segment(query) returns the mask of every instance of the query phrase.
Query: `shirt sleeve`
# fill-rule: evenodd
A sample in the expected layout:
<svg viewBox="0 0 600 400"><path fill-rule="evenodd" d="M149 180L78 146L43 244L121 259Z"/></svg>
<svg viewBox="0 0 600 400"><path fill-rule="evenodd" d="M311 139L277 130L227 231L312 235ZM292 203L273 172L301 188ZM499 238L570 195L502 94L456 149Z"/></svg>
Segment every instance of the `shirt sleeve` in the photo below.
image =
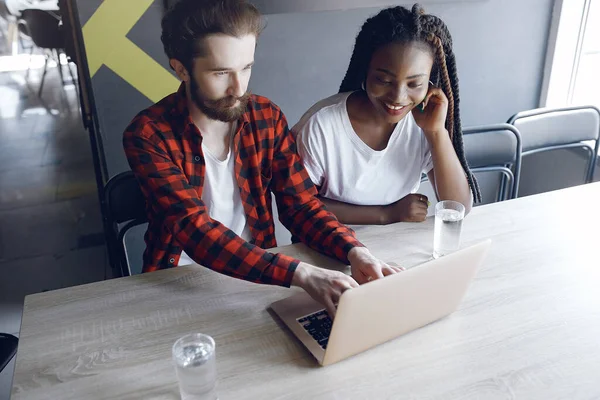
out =
<svg viewBox="0 0 600 400"><path fill-rule="evenodd" d="M185 252L200 264L221 273L234 277L254 282L285 286L290 286L294 271L299 263L296 259L280 254L273 254L245 241L219 222L210 218L203 202L182 171L171 159L165 143L161 138L159 127L147 117L138 117L125 133L123 141L128 161L140 184L141 189L154 212L164 219L164 229L168 229L182 246Z"/></svg>
<svg viewBox="0 0 600 400"><path fill-rule="evenodd" d="M324 164L324 145L322 141L323 135L323 127L314 116L304 122L302 125L298 124L293 128L296 139L298 151L307 172L312 182L317 186L322 186L326 178Z"/></svg>
<svg viewBox="0 0 600 400"><path fill-rule="evenodd" d="M322 202L316 197L317 191L299 156L294 136L288 129L287 121L279 109L274 111L275 131L275 152L274 150L272 189L276 198L281 221L291 233L310 247L322 253L336 258L344 263L348 263L347 253L354 247L363 246L356 238L353 230L339 222L335 216L327 210Z"/></svg>

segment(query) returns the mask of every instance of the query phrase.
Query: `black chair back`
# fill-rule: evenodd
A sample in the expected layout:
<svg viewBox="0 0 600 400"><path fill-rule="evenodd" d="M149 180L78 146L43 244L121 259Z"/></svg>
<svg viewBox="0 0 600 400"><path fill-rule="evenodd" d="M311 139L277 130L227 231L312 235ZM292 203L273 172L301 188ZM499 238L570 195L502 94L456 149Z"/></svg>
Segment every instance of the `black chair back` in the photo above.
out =
<svg viewBox="0 0 600 400"><path fill-rule="evenodd" d="M27 9L22 12L22 20L26 22L27 32L33 42L37 47L47 49L63 49L65 46L65 42L64 37L60 28L60 19L48 11L36 9Z"/></svg>
<svg viewBox="0 0 600 400"><path fill-rule="evenodd" d="M133 220L139 220L146 221L145 206L145 198L132 171L127 171L117 175L110 179L105 188L106 202L112 220L117 223L127 222Z"/></svg>
<svg viewBox="0 0 600 400"><path fill-rule="evenodd" d="M147 222L147 218L145 210L145 198L132 171L128 171L119 174L110 179L106 185L104 190L106 207L109 221L109 225L114 229L109 233L108 248L112 255L111 260L118 260L118 265L113 265L114 268L118 268L123 276L127 276L131 274L131 270L128 261L124 244L124 237L128 230L136 226Z"/></svg>
<svg viewBox="0 0 600 400"><path fill-rule="evenodd" d="M18 338L10 334L0 333L0 373L5 367L9 363L16 353L18 345Z"/></svg>

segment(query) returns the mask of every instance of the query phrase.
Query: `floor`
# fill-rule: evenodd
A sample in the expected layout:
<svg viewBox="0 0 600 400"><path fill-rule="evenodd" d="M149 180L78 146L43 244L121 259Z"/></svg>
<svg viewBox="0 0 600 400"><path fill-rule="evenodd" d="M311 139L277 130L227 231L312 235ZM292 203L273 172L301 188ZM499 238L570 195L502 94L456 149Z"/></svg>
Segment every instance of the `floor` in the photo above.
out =
<svg viewBox="0 0 600 400"><path fill-rule="evenodd" d="M27 80L20 60L8 58L6 49L0 47L0 332L19 335L24 296L30 294L112 278L112 272L108 266L90 147L87 134L82 125L76 90L70 78L62 86L56 66L49 69L41 98L36 95L42 73L40 68L33 69ZM0 400L9 400L15 359L0 375ZM43 66L43 56L38 56L33 64L37 67ZM63 66L67 78L67 68Z"/></svg>

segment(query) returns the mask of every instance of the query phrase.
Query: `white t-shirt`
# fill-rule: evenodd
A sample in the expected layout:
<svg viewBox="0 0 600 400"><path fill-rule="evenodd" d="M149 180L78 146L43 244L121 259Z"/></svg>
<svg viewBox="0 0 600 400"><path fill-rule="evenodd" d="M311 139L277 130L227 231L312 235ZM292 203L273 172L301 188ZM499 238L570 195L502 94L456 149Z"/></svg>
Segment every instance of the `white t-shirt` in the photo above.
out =
<svg viewBox="0 0 600 400"><path fill-rule="evenodd" d="M311 108L292 129L297 135L298 150L313 183L320 187L319 194L327 198L357 205L388 205L418 190L422 173L428 173L433 166L429 144L423 133L410 113L397 124L384 151L376 151L363 142L353 129L347 110L346 102L351 92L337 94L321 101Z"/></svg>
<svg viewBox="0 0 600 400"><path fill-rule="evenodd" d="M202 197L210 217L227 227L246 241L250 241L252 237L247 221L240 194L239 186L235 176L235 158L233 154L232 146L230 143L229 152L225 160L220 160L216 157L205 147L203 142L202 147L205 160L205 176ZM193 264L194 262L183 250L178 265L186 265Z"/></svg>

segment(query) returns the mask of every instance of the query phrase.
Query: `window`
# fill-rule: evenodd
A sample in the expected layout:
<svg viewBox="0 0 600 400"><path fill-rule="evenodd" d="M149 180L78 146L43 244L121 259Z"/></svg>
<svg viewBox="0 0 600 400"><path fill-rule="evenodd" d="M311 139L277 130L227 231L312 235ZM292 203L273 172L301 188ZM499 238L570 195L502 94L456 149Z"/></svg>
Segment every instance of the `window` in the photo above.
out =
<svg viewBox="0 0 600 400"><path fill-rule="evenodd" d="M576 66L573 81L570 103L578 105L589 104L594 105L600 108L600 0L591 0L584 31L579 61Z"/></svg>
<svg viewBox="0 0 600 400"><path fill-rule="evenodd" d="M549 36L544 79L540 101L540 107L559 107L571 105L594 105L600 108L600 76L597 71L600 71L600 7L600 0L557 0L555 4L552 23Z"/></svg>

